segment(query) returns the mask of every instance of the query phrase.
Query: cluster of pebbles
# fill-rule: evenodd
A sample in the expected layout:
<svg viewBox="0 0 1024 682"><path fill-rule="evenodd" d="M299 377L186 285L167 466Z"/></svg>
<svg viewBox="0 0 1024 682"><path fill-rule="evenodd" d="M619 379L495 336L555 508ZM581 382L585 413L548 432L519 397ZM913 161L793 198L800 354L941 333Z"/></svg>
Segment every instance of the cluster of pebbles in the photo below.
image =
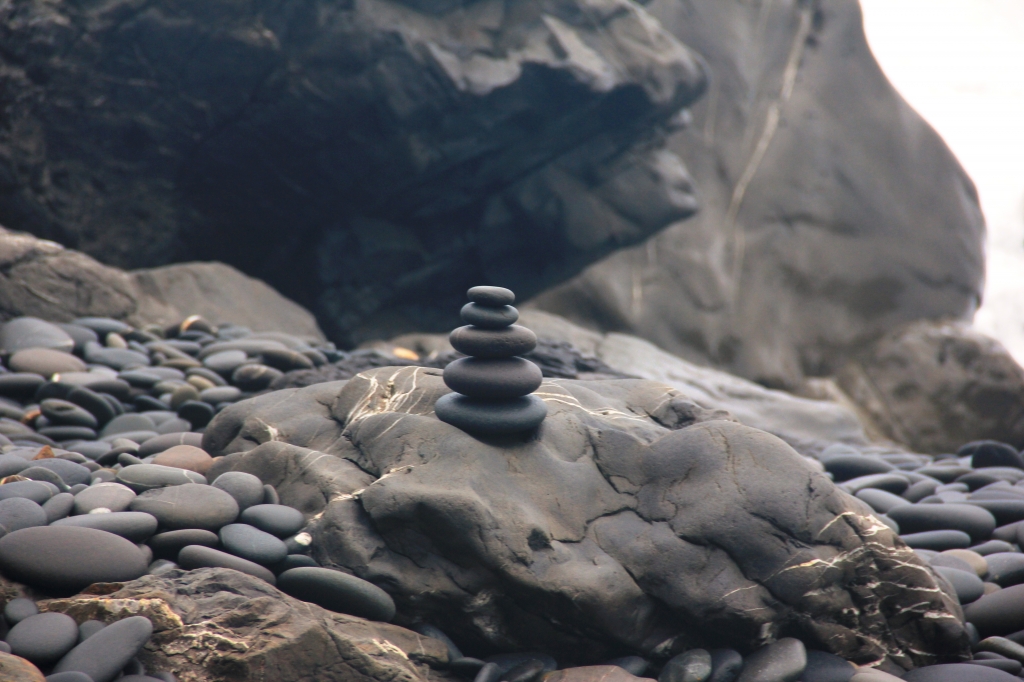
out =
<svg viewBox="0 0 1024 682"><path fill-rule="evenodd" d="M333 610L387 622L395 616L395 604L382 589L347 574L316 566L301 512L281 504L273 487L244 472L228 472L208 482L212 458L201 448L203 427L223 407L267 388L289 370L323 367L343 357L332 346L315 344L281 333L254 333L235 325L216 328L197 317L168 328L135 329L110 319L84 319L63 325L22 317L0 326L0 574L49 595L71 594L92 583L129 580L148 573L222 566L257 576L293 596ZM505 654L484 659L465 656L444 633L426 623L417 629L447 643L452 672L475 682L544 682L627 679L657 675L659 682L1004 682L1024 678L1024 456L1010 445L985 440L965 445L959 452L936 456L879 450L873 454L836 444L819 455L825 471L842 489L863 501L937 572L962 603L972 641L973 661L920 668L900 677L871 668L859 668L832 654L807 649L798 639L784 638L748 655L730 649L690 650L662 664L633 655L584 669L562 669L544 652ZM462 314L467 325L451 333L452 346L469 357L448 364L443 378L455 392L437 402L438 417L470 432L501 435L535 428L547 414L535 392L542 374L521 357L538 343L533 333L517 325L512 291L477 286ZM36 611L35 603L21 599L8 603L0 629L10 628L0 646L38 666L58 682L174 680L169 672L144 672L135 657L152 630L145 618L133 617L107 626Z"/></svg>

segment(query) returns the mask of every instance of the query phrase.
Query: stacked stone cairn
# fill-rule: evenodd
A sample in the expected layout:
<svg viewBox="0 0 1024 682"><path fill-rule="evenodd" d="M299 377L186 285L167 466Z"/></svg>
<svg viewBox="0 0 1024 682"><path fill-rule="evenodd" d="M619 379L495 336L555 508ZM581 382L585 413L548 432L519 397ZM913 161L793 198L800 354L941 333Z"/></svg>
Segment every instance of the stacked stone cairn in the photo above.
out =
<svg viewBox="0 0 1024 682"><path fill-rule="evenodd" d="M513 292L501 287L479 286L468 290L469 303L461 309L461 319L468 324L454 330L449 337L453 348L469 357L459 359L446 366L443 376L444 382L455 392L441 397L435 404L435 413L439 419L470 433L482 435L504 435L528 432L537 428L547 415L547 407L539 397L531 394L542 384L542 372L536 364L519 356L534 349L537 342L535 333L517 324L518 312L511 304L516 300Z"/></svg>

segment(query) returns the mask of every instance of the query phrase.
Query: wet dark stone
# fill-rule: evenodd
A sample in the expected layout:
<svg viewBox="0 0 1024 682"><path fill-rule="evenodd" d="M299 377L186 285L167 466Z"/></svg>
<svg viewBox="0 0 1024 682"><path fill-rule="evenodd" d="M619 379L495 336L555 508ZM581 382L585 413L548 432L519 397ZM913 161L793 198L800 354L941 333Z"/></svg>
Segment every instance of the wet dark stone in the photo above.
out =
<svg viewBox="0 0 1024 682"><path fill-rule="evenodd" d="M993 636L1004 636L1024 629L1024 585L1015 585L984 596L971 604L964 607L964 614L967 621L974 624L982 638Z"/></svg>
<svg viewBox="0 0 1024 682"><path fill-rule="evenodd" d="M887 473L897 468L892 465L878 458L858 454L854 455L837 455L823 460L824 469L833 475L835 481L841 482L867 475Z"/></svg>
<svg viewBox="0 0 1024 682"><path fill-rule="evenodd" d="M801 641L793 638L784 638L759 649L747 657L737 682L798 682L807 664L806 649Z"/></svg>
<svg viewBox="0 0 1024 682"><path fill-rule="evenodd" d="M542 372L536 364L521 358L514 357L499 359L463 358L450 363L444 370L443 377L447 386L458 393L474 398L486 400L505 400L527 395L539 388L543 379Z"/></svg>
<svg viewBox="0 0 1024 682"><path fill-rule="evenodd" d="M49 426L38 429L39 434L58 442L73 440L94 440L98 437L96 432L93 428L78 426L65 426Z"/></svg>
<svg viewBox="0 0 1024 682"><path fill-rule="evenodd" d="M224 549L230 553L261 565L267 566L279 563L288 556L287 548L283 542L275 536L244 523L234 523L222 527L219 532L220 541Z"/></svg>
<svg viewBox="0 0 1024 682"><path fill-rule="evenodd" d="M305 521L303 514L296 509L285 505L275 504L259 504L245 509L241 514L238 520L280 538L292 536L304 527Z"/></svg>
<svg viewBox="0 0 1024 682"><path fill-rule="evenodd" d="M259 478L253 474L236 471L220 474L212 483L213 486L225 491L235 499L243 513L247 508L262 504L264 496L263 484Z"/></svg>
<svg viewBox="0 0 1024 682"><path fill-rule="evenodd" d="M38 608L33 600L26 598L16 598L6 603L3 613L4 617L8 624L12 626L31 616L38 614L39 612Z"/></svg>
<svg viewBox="0 0 1024 682"><path fill-rule="evenodd" d="M34 501L24 498L8 498L0 501L0 533L7 534L25 528L47 525L48 521L47 515L43 508Z"/></svg>
<svg viewBox="0 0 1024 682"><path fill-rule="evenodd" d="M545 665L543 661L535 659L534 660L526 661L515 666L502 674L499 678L499 682L532 682L545 672Z"/></svg>
<svg viewBox="0 0 1024 682"><path fill-rule="evenodd" d="M282 573L278 579L278 588L293 597L314 603L329 610L384 622L390 622L395 614L395 606L391 597L382 589L366 581L339 571L323 568L296 568Z"/></svg>
<svg viewBox="0 0 1024 682"><path fill-rule="evenodd" d="M998 584L1004 588L1024 582L1024 554L1017 552L1000 552L986 556L986 560L989 570L986 580Z"/></svg>
<svg viewBox="0 0 1024 682"><path fill-rule="evenodd" d="M454 392L439 397L435 404L435 413L439 419L470 433L491 434L508 434L527 431L537 428L547 415L547 407L543 400L532 394L508 401L492 402L477 400Z"/></svg>
<svg viewBox="0 0 1024 682"><path fill-rule="evenodd" d="M169 486L177 486L189 484L205 483L206 479L200 474L187 470L151 464L140 463L126 466L117 473L117 482L138 493L159 489Z"/></svg>
<svg viewBox="0 0 1024 682"><path fill-rule="evenodd" d="M273 585L276 581L274 574L268 569L258 564L222 551L204 546L188 545L179 552L177 564L187 570L218 567L233 569L261 579Z"/></svg>
<svg viewBox="0 0 1024 682"><path fill-rule="evenodd" d="M504 358L526 354L533 350L537 345L537 337L531 330L519 325L512 325L506 328L494 330L482 329L472 326L465 326L454 329L448 337L455 350L466 355L481 358Z"/></svg>
<svg viewBox="0 0 1024 682"><path fill-rule="evenodd" d="M502 329L515 323L519 317L518 311L513 307L508 305L499 307L484 306L470 301L461 309L460 314L462 321L468 325L473 325L485 329Z"/></svg>
<svg viewBox="0 0 1024 682"><path fill-rule="evenodd" d="M54 425L82 426L94 429L98 428L98 420L92 413L69 401L53 398L42 401L40 405L41 413Z"/></svg>
<svg viewBox="0 0 1024 682"><path fill-rule="evenodd" d="M902 532L909 534L937 530L958 530L968 533L974 542L984 541L989 538L996 525L995 517L986 510L972 505L960 504L938 504L934 505L910 505L893 508L887 514L898 523Z"/></svg>
<svg viewBox="0 0 1024 682"><path fill-rule="evenodd" d="M284 376L283 372L274 368L260 364L247 364L239 367L232 373L231 380L232 384L244 391L255 392L265 390L276 380Z"/></svg>
<svg viewBox="0 0 1024 682"><path fill-rule="evenodd" d="M658 678L658 682L706 682L712 672L712 661L711 654L703 649L692 649L674 657L665 664Z"/></svg>
<svg viewBox="0 0 1024 682"><path fill-rule="evenodd" d="M992 467L1013 467L1024 470L1024 457L1012 446L1001 442L988 440L986 441L975 441L964 445L958 452L958 456L970 456L972 468L978 469Z"/></svg>
<svg viewBox="0 0 1024 682"><path fill-rule="evenodd" d="M1002 671L986 667L968 664L941 664L916 669L908 672L903 677L904 682L1018 682L1019 678Z"/></svg>
<svg viewBox="0 0 1024 682"><path fill-rule="evenodd" d="M153 625L146 617L134 616L112 623L79 644L61 659L54 668L53 672L76 671L87 673L95 682L111 682L138 653L152 635Z"/></svg>
<svg viewBox="0 0 1024 682"><path fill-rule="evenodd" d="M184 444L202 448L202 434L189 432L181 433L162 434L148 440L140 445L138 452L140 457L146 457L163 451L175 446Z"/></svg>
<svg viewBox="0 0 1024 682"><path fill-rule="evenodd" d="M937 530L906 534L901 534L900 538L910 547L917 549L926 549L940 552L950 549L963 549L971 546L971 537L963 531L949 530Z"/></svg>
<svg viewBox="0 0 1024 682"><path fill-rule="evenodd" d="M215 531L232 522L238 517L238 505L230 495L223 491L208 485L188 483L186 484L149 490L141 493L130 504L131 510L150 513L156 518L163 529L170 530L193 528Z"/></svg>
<svg viewBox="0 0 1024 682"><path fill-rule="evenodd" d="M180 417L188 421L194 429L199 429L207 425L213 417L215 412L212 406L200 400L189 400L182 403L178 408L177 412Z"/></svg>
<svg viewBox="0 0 1024 682"><path fill-rule="evenodd" d="M493 286L473 286L467 292L467 298L472 302L488 307L499 307L512 305L515 301L515 296L514 292L506 288Z"/></svg>
<svg viewBox="0 0 1024 682"><path fill-rule="evenodd" d="M42 613L27 618L16 624L7 635L6 642L11 646L11 653L27 659L37 665L44 666L54 663L70 651L77 643L79 633L78 626L74 619L62 613Z"/></svg>
<svg viewBox="0 0 1024 682"><path fill-rule="evenodd" d="M984 593L984 584L976 573L943 566L933 566L934 570L952 585L961 604L965 604L978 600Z"/></svg>
<svg viewBox="0 0 1024 682"><path fill-rule="evenodd" d="M136 544L143 542L155 533L157 528L157 519L150 514L134 511L88 514L70 517L54 522L51 526L71 526L98 529L125 538Z"/></svg>
<svg viewBox="0 0 1024 682"><path fill-rule="evenodd" d="M156 555L165 557L176 558L181 550L186 546L193 545L211 547L216 548L219 544L219 538L217 534L208 530L196 529L183 529L172 531L162 532L150 538L148 543Z"/></svg>

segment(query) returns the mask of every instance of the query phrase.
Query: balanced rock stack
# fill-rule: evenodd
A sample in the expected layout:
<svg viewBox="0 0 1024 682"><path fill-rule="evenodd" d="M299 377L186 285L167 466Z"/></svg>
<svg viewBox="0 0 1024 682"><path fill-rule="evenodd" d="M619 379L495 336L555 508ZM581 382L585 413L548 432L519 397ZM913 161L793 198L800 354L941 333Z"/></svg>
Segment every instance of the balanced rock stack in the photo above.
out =
<svg viewBox="0 0 1024 682"><path fill-rule="evenodd" d="M456 350L469 356L452 362L445 368L443 376L446 385L455 392L442 397L435 403L435 413L439 419L470 433L488 435L512 434L534 430L547 416L547 406L538 396L530 395L542 384L542 372L536 364L519 356L534 349L537 342L535 334L527 328L515 324L519 312L511 305L516 298L512 291L501 287L480 286L471 288L467 293L470 302L462 308L461 317L468 325L455 329L450 335L450 342Z"/></svg>

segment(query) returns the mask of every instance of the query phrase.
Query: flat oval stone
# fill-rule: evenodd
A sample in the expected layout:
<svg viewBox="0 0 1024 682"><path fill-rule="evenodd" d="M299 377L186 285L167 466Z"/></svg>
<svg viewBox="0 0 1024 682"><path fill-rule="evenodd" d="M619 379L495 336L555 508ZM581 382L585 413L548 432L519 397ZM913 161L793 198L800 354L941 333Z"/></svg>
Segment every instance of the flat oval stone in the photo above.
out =
<svg viewBox="0 0 1024 682"><path fill-rule="evenodd" d="M88 343L83 350L83 356L89 363L100 364L118 370L122 370L149 366L151 363L147 354L125 348L108 348L95 343Z"/></svg>
<svg viewBox="0 0 1024 682"><path fill-rule="evenodd" d="M175 417L175 418L162 423L157 428L157 432L160 434L175 434L189 432L192 427L191 423L183 419Z"/></svg>
<svg viewBox="0 0 1024 682"><path fill-rule="evenodd" d="M69 492L65 493L60 493L52 497L41 506L49 523L68 516L74 508L74 495Z"/></svg>
<svg viewBox="0 0 1024 682"><path fill-rule="evenodd" d="M866 502L878 513L886 513L893 508L911 503L902 497L885 491L873 488L866 488L856 493L856 497Z"/></svg>
<svg viewBox="0 0 1024 682"><path fill-rule="evenodd" d="M663 668L657 682L706 682L712 673L712 663L711 654L703 649L693 649L678 655L669 660Z"/></svg>
<svg viewBox="0 0 1024 682"><path fill-rule="evenodd" d="M175 558L184 547L192 545L211 547L216 548L219 544L219 538L217 534L210 531L199 529L184 529L180 530L163 532L150 538L148 544L156 555Z"/></svg>
<svg viewBox="0 0 1024 682"><path fill-rule="evenodd" d="M988 539L996 525L995 517L988 511L976 506L964 504L918 504L893 508L888 515L896 521L904 533L916 533L937 530L958 530L967 533L976 543Z"/></svg>
<svg viewBox="0 0 1024 682"><path fill-rule="evenodd" d="M79 671L87 674L96 682L111 682L122 670L142 649L152 634L153 627L149 619L141 616L133 616L112 623L79 644L62 658L53 669L54 673L69 671Z"/></svg>
<svg viewBox="0 0 1024 682"><path fill-rule="evenodd" d="M0 501L0 532L7 534L25 528L48 525L49 521L46 513L42 507L34 501L24 498L11 498Z"/></svg>
<svg viewBox="0 0 1024 682"><path fill-rule="evenodd" d="M18 317L0 325L0 352L7 354L12 354L24 349L43 348L55 350L66 353L71 353L75 346L74 339L65 331L53 324L34 317Z"/></svg>
<svg viewBox="0 0 1024 682"><path fill-rule="evenodd" d="M231 375L231 383L244 391L254 392L266 389L277 379L283 376L283 372L262 364L245 364L237 368Z"/></svg>
<svg viewBox="0 0 1024 682"><path fill-rule="evenodd" d="M1003 552L988 555L985 559L988 569L987 580L997 584L1004 588L1019 584L1024 582L1024 554L1017 552Z"/></svg>
<svg viewBox="0 0 1024 682"><path fill-rule="evenodd" d="M870 488L880 489L898 495L902 494L909 486L909 481L907 477L898 473L889 473L887 474L874 474L858 477L839 484L839 488L853 495L863 489Z"/></svg>
<svg viewBox="0 0 1024 682"><path fill-rule="evenodd" d="M89 484L92 472L86 467L74 462L55 457L33 461L33 465L42 468L48 469L58 475L69 486L80 484Z"/></svg>
<svg viewBox="0 0 1024 682"><path fill-rule="evenodd" d="M301 567L319 567L319 564L309 556L300 554L289 554L281 561L272 565L268 565L268 568L278 575L288 570Z"/></svg>
<svg viewBox="0 0 1024 682"><path fill-rule="evenodd" d="M38 429L40 435L48 437L55 441L82 440L95 440L97 437L96 431L88 427L60 425L62 426L50 426Z"/></svg>
<svg viewBox="0 0 1024 682"><path fill-rule="evenodd" d="M857 454L838 455L824 459L822 462L827 472L832 473L836 482L841 482L868 475L887 473L897 468L891 464L878 458Z"/></svg>
<svg viewBox="0 0 1024 682"><path fill-rule="evenodd" d="M54 494L49 487L38 481L16 481L9 483L0 485L0 500L12 498L25 498L33 501L41 505L51 498Z"/></svg>
<svg viewBox="0 0 1024 682"><path fill-rule="evenodd" d="M75 592L95 582L122 582L132 580L145 574L147 565L141 552L133 543L116 535L91 528L48 526L42 526L19 530L0 538L0 568L7 577L47 591L58 592Z"/></svg>
<svg viewBox="0 0 1024 682"><path fill-rule="evenodd" d="M111 404L98 393L86 386L73 386L66 395L67 401L85 410L95 418L98 424L105 424L118 415Z"/></svg>
<svg viewBox="0 0 1024 682"><path fill-rule="evenodd" d="M100 437L107 438L120 434L125 434L137 431L153 431L156 427L155 423L147 416L143 414L133 413L127 413L116 417L106 424L100 433Z"/></svg>
<svg viewBox="0 0 1024 682"><path fill-rule="evenodd" d="M390 622L394 617L396 611L394 601L385 591L369 582L342 572L324 568L296 568L283 572L278 579L278 588L293 597L316 604L329 610L383 622Z"/></svg>
<svg viewBox="0 0 1024 682"><path fill-rule="evenodd" d="M975 499L973 495L964 503L967 504L977 506L987 510L995 517L997 526L1001 526L1024 520L1024 498L1012 499Z"/></svg>
<svg viewBox="0 0 1024 682"><path fill-rule="evenodd" d="M963 608L967 622L973 623L982 638L993 636L1005 636L1024 629L1024 585L1015 585L984 596Z"/></svg>
<svg viewBox="0 0 1024 682"><path fill-rule="evenodd" d="M190 545L182 549L179 554L177 563L184 569L191 570L202 568L229 568L261 579L273 585L276 583L276 578L270 570L260 565L237 556L211 548L203 546Z"/></svg>
<svg viewBox="0 0 1024 682"><path fill-rule="evenodd" d="M515 323L519 317L517 309L508 305L497 307L490 307L471 302L465 305L460 312L460 317L464 323L486 329L499 329L507 327Z"/></svg>
<svg viewBox="0 0 1024 682"><path fill-rule="evenodd" d="M312 369L314 365L311 359L307 357L303 354L290 349L269 349L259 353L259 359L262 364L272 367L285 372L290 371L304 369Z"/></svg>
<svg viewBox="0 0 1024 682"><path fill-rule="evenodd" d="M482 401L455 393L450 393L440 397L435 404L434 410L438 419L470 433L485 434L508 434L532 430L538 427L547 416L547 407L543 400L534 395L529 395L509 401L497 402Z"/></svg>
<svg viewBox="0 0 1024 682"><path fill-rule="evenodd" d="M98 421L94 415L88 411L69 401L53 398L41 401L40 408L41 412L52 424L57 425L84 426L94 429L98 427Z"/></svg>
<svg viewBox="0 0 1024 682"><path fill-rule="evenodd" d="M46 379L40 375L35 373L17 372L13 372L6 374L0 374L0 396L17 397L29 397L35 394L42 386L46 384Z"/></svg>
<svg viewBox="0 0 1024 682"><path fill-rule="evenodd" d="M512 305L515 301L515 293L506 288L493 286L476 286L471 288L467 292L467 296L470 301L484 306L493 307L499 307L508 305Z"/></svg>
<svg viewBox="0 0 1024 682"><path fill-rule="evenodd" d="M933 566L934 570L951 584L961 604L966 604L975 601L983 596L985 590L983 581L974 573L942 566Z"/></svg>
<svg viewBox="0 0 1024 682"><path fill-rule="evenodd" d="M224 549L230 553L256 563L266 566L280 562L288 556L288 552L284 542L275 536L247 524L234 523L222 527L219 532L219 538Z"/></svg>
<svg viewBox="0 0 1024 682"><path fill-rule="evenodd" d="M51 526L70 526L90 528L105 531L124 538L137 544L145 541L157 531L157 519L148 513L133 511L123 511L98 514L88 514L66 518L54 522Z"/></svg>
<svg viewBox="0 0 1024 682"><path fill-rule="evenodd" d="M458 351L467 355L479 358L506 358L525 354L533 350L537 343L536 335L530 330L517 324L501 329L491 330L470 326L459 327L450 333L449 339L453 347Z"/></svg>
<svg viewBox="0 0 1024 682"><path fill-rule="evenodd" d="M112 512L119 512L127 510L131 502L136 496L135 492L123 484L111 482L92 485L74 496L74 509L76 514L87 514L94 509L101 508L108 509Z"/></svg>
<svg viewBox="0 0 1024 682"><path fill-rule="evenodd" d="M11 649L11 653L23 657L36 664L44 666L54 663L71 650L77 643L79 632L76 621L63 613L42 613L27 618L16 624L5 638Z"/></svg>
<svg viewBox="0 0 1024 682"><path fill-rule="evenodd" d="M263 483L257 476L245 472L233 471L219 475L211 485L228 493L236 500L243 515L246 509L262 503L264 495Z"/></svg>
<svg viewBox="0 0 1024 682"><path fill-rule="evenodd" d="M994 467L1013 467L1024 470L1024 457L1011 445L997 441L987 440L969 443L962 447L960 451L965 454L969 453L971 457L971 466L975 469Z"/></svg>
<svg viewBox="0 0 1024 682"><path fill-rule="evenodd" d="M152 464L189 470L201 474L205 474L213 464L213 458L201 448L190 445L177 445L161 452L152 460Z"/></svg>
<svg viewBox="0 0 1024 682"><path fill-rule="evenodd" d="M162 528L170 530L196 528L214 531L234 521L240 515L236 501L228 493L208 485L189 483L187 484L150 490L139 494L129 507L133 510L149 513L156 517Z"/></svg>
<svg viewBox="0 0 1024 682"><path fill-rule="evenodd" d="M188 470L151 464L132 464L121 469L117 474L116 480L138 494L150 490L159 489L170 486L179 486L188 484L205 483L206 479L200 474Z"/></svg>
<svg viewBox="0 0 1024 682"><path fill-rule="evenodd" d="M926 549L940 552L951 549L961 549L969 547L971 543L971 537L962 531L948 530L941 530L907 534L901 534L900 538L910 547L916 549Z"/></svg>
<svg viewBox="0 0 1024 682"><path fill-rule="evenodd" d="M188 421L194 429L199 429L206 426L212 419L215 413L214 408L207 403L197 400L188 400L181 404L177 410L179 417Z"/></svg>
<svg viewBox="0 0 1024 682"><path fill-rule="evenodd" d="M743 668L736 682L798 682L807 664L806 649L801 641L793 638L784 638L762 647L747 657Z"/></svg>
<svg viewBox="0 0 1024 682"><path fill-rule="evenodd" d="M712 661L712 674L708 682L732 682L739 674L742 669L744 661L742 655L738 652L732 649L722 648L724 649L716 649L711 651Z"/></svg>
<svg viewBox="0 0 1024 682"><path fill-rule="evenodd" d="M295 534L305 526L305 517L299 510L285 505L273 504L258 504L246 508L241 514L239 520L269 534L282 538Z"/></svg>
<svg viewBox="0 0 1024 682"><path fill-rule="evenodd" d="M904 682L1018 682L1020 678L1005 672L991 668L968 664L939 664L916 669L908 672L903 677Z"/></svg>
<svg viewBox="0 0 1024 682"><path fill-rule="evenodd" d="M242 391L236 387L232 386L217 386L200 391L199 396L201 401L214 405L221 403L230 403L238 401L242 396Z"/></svg>
<svg viewBox="0 0 1024 682"><path fill-rule="evenodd" d="M233 340L211 343L203 348L198 355L199 360L203 360L217 353L229 350L239 350L246 353L250 357L254 357L268 350L288 350L287 346L279 341L270 339L250 338L242 338Z"/></svg>
<svg viewBox="0 0 1024 682"><path fill-rule="evenodd" d="M29 372L48 378L55 374L66 372L85 372L87 368L86 364L75 356L65 352L43 348L31 348L18 351L11 356L8 361L9 368L16 372Z"/></svg>
<svg viewBox="0 0 1024 682"><path fill-rule="evenodd" d="M71 323L87 328L91 330L101 337L105 337L109 333L125 334L130 332L134 329L127 323L107 317L90 316L75 319Z"/></svg>
<svg viewBox="0 0 1024 682"><path fill-rule="evenodd" d="M175 433L159 435L148 440L140 445L138 452L139 456L144 457L162 452L177 445L190 445L196 447L201 447L202 443L202 434L189 432L184 433Z"/></svg>

